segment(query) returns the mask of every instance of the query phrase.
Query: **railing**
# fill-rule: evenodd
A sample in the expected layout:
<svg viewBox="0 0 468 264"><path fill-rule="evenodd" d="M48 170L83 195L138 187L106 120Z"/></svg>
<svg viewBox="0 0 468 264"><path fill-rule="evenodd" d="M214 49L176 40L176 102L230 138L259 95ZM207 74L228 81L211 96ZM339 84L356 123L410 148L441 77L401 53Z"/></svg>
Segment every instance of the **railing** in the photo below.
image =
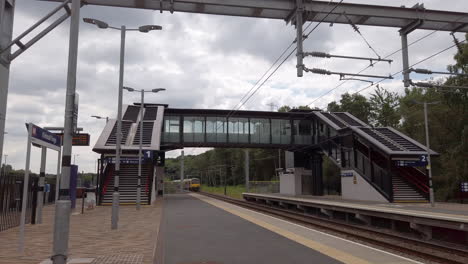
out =
<svg viewBox="0 0 468 264"><path fill-rule="evenodd" d="M428 186L426 181L420 177L416 176L415 172L416 173L418 173L422 174L421 172L416 169L407 167L396 167L396 169L402 177L419 190L426 196L429 194L429 186Z"/></svg>
<svg viewBox="0 0 468 264"><path fill-rule="evenodd" d="M104 171L104 182L102 192L102 196L104 196L106 194L107 190L107 188L112 178L111 176L112 176L114 171L112 166L107 165Z"/></svg>
<svg viewBox="0 0 468 264"><path fill-rule="evenodd" d="M20 220L23 192L23 177L16 176L12 175L0 175L0 232L10 228L18 226L20 222ZM30 224L32 210L33 190L33 183L36 177L30 177L28 189L27 209L26 214L26 222Z"/></svg>
<svg viewBox="0 0 468 264"><path fill-rule="evenodd" d="M364 154L357 150L355 150L354 170L355 170L366 180L372 185L384 196L390 201L394 200L393 199L392 180L391 174L386 170L377 165L375 162L371 162Z"/></svg>

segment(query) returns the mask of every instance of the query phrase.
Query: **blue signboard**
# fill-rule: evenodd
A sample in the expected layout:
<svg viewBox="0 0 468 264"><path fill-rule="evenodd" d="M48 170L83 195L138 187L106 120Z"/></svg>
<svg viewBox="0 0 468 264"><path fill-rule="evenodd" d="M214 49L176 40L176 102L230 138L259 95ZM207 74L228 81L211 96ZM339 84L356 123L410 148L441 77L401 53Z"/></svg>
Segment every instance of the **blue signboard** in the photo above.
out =
<svg viewBox="0 0 468 264"><path fill-rule="evenodd" d="M341 177L353 177L354 175L354 173L352 172L342 172L341 175Z"/></svg>
<svg viewBox="0 0 468 264"><path fill-rule="evenodd" d="M121 157L120 160L120 164L138 164L138 157ZM109 157L108 159L107 157L107 162L113 164L115 163L115 157ZM143 157L142 159L142 163L144 163L149 160Z"/></svg>
<svg viewBox="0 0 468 264"><path fill-rule="evenodd" d="M421 155L419 158L419 160L397 160L396 162L396 166L403 167L422 167L427 166L428 162L427 161L427 155Z"/></svg>
<svg viewBox="0 0 468 264"><path fill-rule="evenodd" d="M42 146L50 148L57 150L59 150L61 145L61 138L53 133L49 132L49 131L42 128L33 124L32 125L31 138L31 142L36 145ZM26 124L27 129L29 124Z"/></svg>
<svg viewBox="0 0 468 264"><path fill-rule="evenodd" d="M143 150L142 153L143 151L143 155L144 159L148 159L152 160L153 158L153 151L149 150Z"/></svg>
<svg viewBox="0 0 468 264"><path fill-rule="evenodd" d="M461 192L468 192L468 182L462 182L460 186L461 190Z"/></svg>

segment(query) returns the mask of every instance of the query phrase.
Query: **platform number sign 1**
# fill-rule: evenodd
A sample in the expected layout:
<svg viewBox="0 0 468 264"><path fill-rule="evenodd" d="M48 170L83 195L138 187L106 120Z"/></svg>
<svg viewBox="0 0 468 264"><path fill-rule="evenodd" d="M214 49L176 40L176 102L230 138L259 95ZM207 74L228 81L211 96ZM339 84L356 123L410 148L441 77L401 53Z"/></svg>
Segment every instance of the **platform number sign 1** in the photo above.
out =
<svg viewBox="0 0 468 264"><path fill-rule="evenodd" d="M143 156L145 160L151 160L153 157L153 151L149 150L144 150L143 152Z"/></svg>

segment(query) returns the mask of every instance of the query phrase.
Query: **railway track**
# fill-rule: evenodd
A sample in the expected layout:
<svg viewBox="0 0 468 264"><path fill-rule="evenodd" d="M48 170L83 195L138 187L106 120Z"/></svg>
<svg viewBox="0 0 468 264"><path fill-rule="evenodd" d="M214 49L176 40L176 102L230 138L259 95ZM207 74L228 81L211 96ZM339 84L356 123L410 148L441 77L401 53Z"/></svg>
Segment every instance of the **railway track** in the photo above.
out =
<svg viewBox="0 0 468 264"><path fill-rule="evenodd" d="M346 223L325 219L299 212L284 209L267 205L262 205L229 197L204 192L200 192L200 194L237 205L245 208L254 210L274 216L278 216L286 220L291 221L309 227L317 228L325 231L329 231L343 237L363 242L401 253L419 258L425 261L447 264L464 264L468 263L468 251L460 248L452 247L445 245L440 245L434 242L422 241L416 239L404 237L400 234L391 234L387 232L381 232L368 228Z"/></svg>

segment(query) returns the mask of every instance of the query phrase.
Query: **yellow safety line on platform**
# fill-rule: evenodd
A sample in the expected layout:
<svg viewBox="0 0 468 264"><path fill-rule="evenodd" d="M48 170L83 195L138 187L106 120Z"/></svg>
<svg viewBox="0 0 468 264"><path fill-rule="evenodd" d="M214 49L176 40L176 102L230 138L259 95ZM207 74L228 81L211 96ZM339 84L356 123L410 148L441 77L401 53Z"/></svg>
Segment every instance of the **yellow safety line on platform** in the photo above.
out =
<svg viewBox="0 0 468 264"><path fill-rule="evenodd" d="M227 207L222 204L222 203L200 195L194 194L188 194L194 197L210 204L226 211L230 213L238 216L246 220L278 234L291 240L310 248L328 256L344 263L349 264L370 264L372 263L362 259L354 256L347 253L301 236L273 225L241 212Z"/></svg>

